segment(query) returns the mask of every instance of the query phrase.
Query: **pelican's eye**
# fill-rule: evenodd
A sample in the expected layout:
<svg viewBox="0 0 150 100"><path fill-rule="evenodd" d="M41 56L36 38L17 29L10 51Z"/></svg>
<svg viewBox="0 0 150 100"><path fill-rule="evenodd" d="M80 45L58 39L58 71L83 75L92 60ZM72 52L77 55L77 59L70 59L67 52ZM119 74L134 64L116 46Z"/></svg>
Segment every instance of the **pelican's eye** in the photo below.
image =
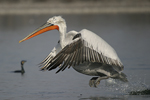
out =
<svg viewBox="0 0 150 100"><path fill-rule="evenodd" d="M47 22L47 25L51 26L55 25L54 24Z"/></svg>

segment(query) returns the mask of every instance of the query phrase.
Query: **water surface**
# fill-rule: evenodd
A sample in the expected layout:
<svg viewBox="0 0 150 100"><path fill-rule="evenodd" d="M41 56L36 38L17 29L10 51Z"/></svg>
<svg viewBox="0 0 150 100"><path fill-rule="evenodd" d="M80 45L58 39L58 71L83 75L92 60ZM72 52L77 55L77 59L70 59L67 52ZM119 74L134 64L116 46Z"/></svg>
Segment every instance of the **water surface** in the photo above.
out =
<svg viewBox="0 0 150 100"><path fill-rule="evenodd" d="M119 81L117 85L110 86L106 85L105 81L101 81L101 82L98 88L92 88L88 86L88 82L92 77L84 75L77 72L71 68L57 74L55 74L56 70L41 72L37 64L41 62L49 53L57 43L59 39L59 34L57 30L53 30L53 31L42 34L27 41L20 43L18 42L34 30L46 22L48 18L54 15L25 15L8 15L0 16L0 99L3 100L7 99L8 100L59 100L110 100L118 99L125 100L133 100L150 99L150 95L129 95L128 92L133 91L143 90L149 88L150 80L150 53L149 55L150 47L149 45L150 41L150 14L106 14L92 15L88 15L61 15L65 18L68 27L68 31L73 30L79 31L84 28L88 29L94 32L100 36L105 40L115 49L119 56L125 67L124 71L127 75L129 80L129 84L121 84ZM24 66L26 73L23 75L10 72L12 71L20 69L20 60L27 60Z"/></svg>

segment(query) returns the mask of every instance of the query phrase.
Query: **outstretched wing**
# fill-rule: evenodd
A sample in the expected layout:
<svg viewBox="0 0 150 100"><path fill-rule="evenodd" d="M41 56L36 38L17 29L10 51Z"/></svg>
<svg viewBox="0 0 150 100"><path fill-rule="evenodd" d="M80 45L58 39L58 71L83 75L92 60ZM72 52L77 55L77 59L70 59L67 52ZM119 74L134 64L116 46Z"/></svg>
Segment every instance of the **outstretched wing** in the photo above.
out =
<svg viewBox="0 0 150 100"><path fill-rule="evenodd" d="M40 64L39 64L41 68L42 65L43 68L47 66L49 63L58 53L59 52L63 49L61 49L60 41L58 41L58 43L49 54Z"/></svg>
<svg viewBox="0 0 150 100"><path fill-rule="evenodd" d="M115 52L105 41L100 38L97 38L101 40L99 40L96 42L96 40L92 40L95 41L97 45L97 42L103 42L101 43L103 44L99 43L97 49L94 44L90 43L88 38L84 38L86 37L84 33L87 32L87 33L91 32L86 30L82 31L78 34L73 37L73 42L67 45L54 57L49 61L47 65L42 67L41 69L44 70L51 70L57 68L59 66L60 66L59 70L55 73L57 73L62 70L62 71L66 69L67 67L70 68L71 66L75 66L85 62L97 62L107 64L113 66L117 66L117 69L121 71L122 69L123 71L123 66L121 62ZM115 53L110 55L106 54L109 53L107 49L112 49L110 53ZM89 34L93 36L93 33ZM115 57L110 57L112 56L117 56ZM94 37L97 37L95 34ZM99 48L103 48L104 49L99 49ZM102 50L105 49L107 50ZM105 47L104 45L105 43ZM99 47L100 46L102 47Z"/></svg>

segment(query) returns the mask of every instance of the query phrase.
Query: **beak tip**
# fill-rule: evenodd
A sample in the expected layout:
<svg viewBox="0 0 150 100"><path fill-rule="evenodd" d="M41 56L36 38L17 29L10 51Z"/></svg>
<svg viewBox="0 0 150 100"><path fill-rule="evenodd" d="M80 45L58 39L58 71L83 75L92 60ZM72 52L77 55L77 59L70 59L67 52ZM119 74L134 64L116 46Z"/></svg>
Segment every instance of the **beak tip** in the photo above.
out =
<svg viewBox="0 0 150 100"><path fill-rule="evenodd" d="M23 40L20 40L19 43L23 42Z"/></svg>

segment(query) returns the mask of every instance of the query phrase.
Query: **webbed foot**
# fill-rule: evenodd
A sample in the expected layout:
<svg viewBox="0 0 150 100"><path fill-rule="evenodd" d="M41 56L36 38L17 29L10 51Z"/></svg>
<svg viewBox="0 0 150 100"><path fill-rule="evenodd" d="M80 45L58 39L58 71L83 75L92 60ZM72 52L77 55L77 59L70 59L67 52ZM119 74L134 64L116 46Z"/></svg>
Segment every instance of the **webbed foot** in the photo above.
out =
<svg viewBox="0 0 150 100"><path fill-rule="evenodd" d="M90 87L95 87L96 88L99 83L100 85L100 80L98 81L96 80L100 77L94 77L90 79L89 84Z"/></svg>
<svg viewBox="0 0 150 100"><path fill-rule="evenodd" d="M110 77L107 76L103 76L105 77L94 77L90 79L89 84L90 87L94 87L97 88L97 86L101 83L99 82L103 79L108 79Z"/></svg>

